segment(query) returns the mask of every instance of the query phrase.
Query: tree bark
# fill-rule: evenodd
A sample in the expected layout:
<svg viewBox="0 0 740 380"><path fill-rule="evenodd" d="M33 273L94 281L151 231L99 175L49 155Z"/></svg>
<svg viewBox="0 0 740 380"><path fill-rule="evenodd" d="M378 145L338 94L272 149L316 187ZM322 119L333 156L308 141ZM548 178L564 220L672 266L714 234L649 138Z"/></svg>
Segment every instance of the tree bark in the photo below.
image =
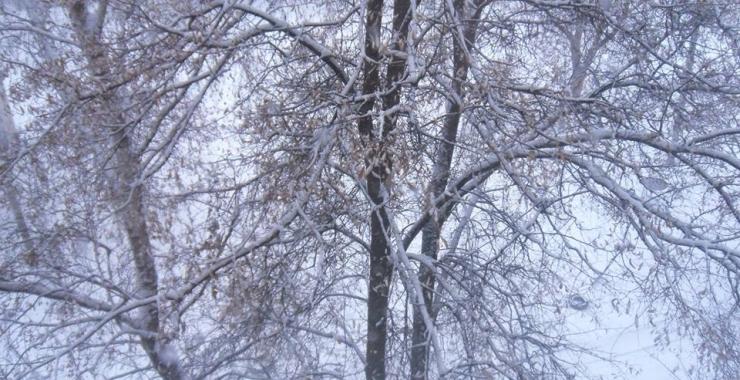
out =
<svg viewBox="0 0 740 380"><path fill-rule="evenodd" d="M379 157L383 145L374 134L372 113L376 95L380 88L380 78L379 73L382 13L383 4L382 0L370 0L367 4L365 32L365 60L363 64L363 95L367 96L360 108L361 117L358 124L360 135L366 147L374 145L367 154L365 163L369 168L366 178L367 190L372 206L370 217L370 269L368 281L366 361L366 380L385 379L385 359L386 347L388 296L393 267L389 257L389 247L384 227L388 222L384 204L383 184L386 173L384 162Z"/></svg>
<svg viewBox="0 0 740 380"><path fill-rule="evenodd" d="M158 295L158 276L147 225L144 197L145 191L144 185L138 178L141 167L140 157L134 153L133 144L125 128L118 127L112 135L112 143L115 150L114 171L120 187L114 190L120 203L120 218L132 253L136 280L136 297L144 299ZM93 13L85 0L78 0L70 4L69 12L77 36L88 62L90 73L97 78L108 78L112 70L112 65L100 40L103 23L106 13L107 1L100 2ZM187 378L178 360L172 352L166 352L172 349L159 335L160 325L158 303L148 303L141 307L139 317L140 328L150 334L141 336L140 340L143 348L157 372L166 380L178 380ZM115 125L120 126L125 124L115 93L109 93L104 96L102 103ZM96 15L93 20L88 19L92 14Z"/></svg>
<svg viewBox="0 0 740 380"><path fill-rule="evenodd" d="M387 334L387 317L390 286L393 274L393 264L390 258L390 244L387 231L389 220L385 207L389 194L387 185L390 180L391 163L392 157L387 149L389 132L394 129L397 118L395 114L385 114L380 130L375 131L371 114L377 94L381 88L379 65L381 59L380 48L381 42L380 38L383 2L379 0L370 0L368 4L366 20L365 52L363 94L367 96L360 108L362 116L359 122L359 131L368 149L366 164L369 169L366 176L367 192L372 204L370 219L370 270L368 282L366 367L366 376L367 380L386 379L385 363ZM385 77L385 93L382 97L382 110L389 110L400 102L401 80L405 71L406 59L397 54L391 57ZM393 30L394 50L405 51L411 17L409 0L394 0Z"/></svg>
<svg viewBox="0 0 740 380"><path fill-rule="evenodd" d="M451 165L463 108L464 91L462 84L466 81L470 65L470 61L467 51L474 46L477 23L482 7L478 6L466 20L465 4L464 0L456 0L453 4L457 18L462 25L462 36L453 36L453 81L451 87L454 92L450 98L457 100L449 102L434 160L432 177L428 189L429 199L434 199L442 195L449 181ZM426 380L428 376L430 349L428 330L423 318L420 308L416 306L413 313L411 358L410 365L411 379L416 380ZM422 229L422 240L421 253L435 261L438 257L441 229L448 214L441 211L435 216L430 218ZM427 266L420 265L418 278L422 288L422 294L425 309L434 320L435 313L432 307L433 303L435 284L435 270Z"/></svg>

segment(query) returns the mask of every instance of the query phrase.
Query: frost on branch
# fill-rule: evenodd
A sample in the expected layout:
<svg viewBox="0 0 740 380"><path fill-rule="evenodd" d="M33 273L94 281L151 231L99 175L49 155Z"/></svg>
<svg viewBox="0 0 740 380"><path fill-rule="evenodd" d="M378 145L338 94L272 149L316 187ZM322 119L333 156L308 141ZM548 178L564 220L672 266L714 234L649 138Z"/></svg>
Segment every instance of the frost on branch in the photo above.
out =
<svg viewBox="0 0 740 380"><path fill-rule="evenodd" d="M737 5L732 2L498 1L426 1L302 2L73 0L58 2L30 0L0 3L0 353L0 378L324 378L409 379L661 377L735 379L740 369L738 306L740 302L740 152ZM638 342L654 342L636 353Z"/></svg>

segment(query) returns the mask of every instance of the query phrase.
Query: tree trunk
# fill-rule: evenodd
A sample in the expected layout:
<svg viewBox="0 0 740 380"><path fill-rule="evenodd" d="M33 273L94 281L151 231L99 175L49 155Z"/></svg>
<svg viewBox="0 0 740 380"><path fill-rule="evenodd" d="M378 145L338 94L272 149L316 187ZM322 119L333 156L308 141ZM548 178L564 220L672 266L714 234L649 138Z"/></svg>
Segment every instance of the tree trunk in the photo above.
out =
<svg viewBox="0 0 740 380"><path fill-rule="evenodd" d="M365 164L369 167L366 177L368 195L372 204L370 232L370 270L368 282L367 336L366 359L366 376L367 380L386 379L385 363L387 334L387 317L390 285L392 281L393 267L390 257L390 244L387 231L389 221L385 206L389 193L388 184L391 168L391 157L387 149L389 132L393 130L397 119L394 114L385 114L382 129L374 132L371 113L375 102L375 95L361 104L360 111L363 116L359 123L359 130L369 149ZM381 57L379 50L383 4L381 0L370 0L368 4L366 26L365 54L368 59L364 63L363 95L377 94L380 89L379 64ZM398 55L394 55L389 62L385 79L385 93L382 97L382 109L387 110L396 106L400 100L401 87L400 83L406 67L406 59ZM408 32L411 16L409 0L394 0L393 32L393 50L405 51Z"/></svg>
<svg viewBox="0 0 740 380"><path fill-rule="evenodd" d="M477 7L468 19L464 1L457 0L453 3L455 11L455 22L462 26L462 37L457 34L453 37L453 81L451 88L455 93L449 98L459 100L449 103L436 153L434 157L433 172L428 189L429 199L434 199L442 195L447 185L450 175L450 169L463 107L462 101L465 95L462 85L466 80L470 63L467 51L474 46L475 33L482 6ZM412 380L426 380L428 376L430 349L428 329L423 319L422 312L417 305L413 313L410 371ZM422 229L422 240L421 253L435 261L438 257L441 229L448 214L440 210L436 217L430 218ZM435 284L435 270L421 264L418 277L422 287L424 306L428 314L434 319L435 313L432 307L433 303Z"/></svg>
<svg viewBox="0 0 740 380"><path fill-rule="evenodd" d="M389 248L385 230L388 220L385 210L383 188L386 168L380 156L383 143L374 135L372 113L375 101L375 94L380 90L379 64L381 56L379 52L383 2L379 0L370 0L367 4L365 46L366 58L363 69L364 78L362 94L371 96L360 106L361 118L358 125L359 131L366 146L375 145L377 149L370 149L366 157L366 164L369 168L366 178L367 190L372 206L370 217L370 269L368 281L366 362L366 380L379 380L385 378L385 360L387 325L388 295L393 268L389 258Z"/></svg>
<svg viewBox="0 0 740 380"><path fill-rule="evenodd" d="M114 170L120 188L114 189L119 205L121 221L132 253L136 280L136 292L135 297L143 299L156 296L158 292L158 276L147 225L144 198L145 188L139 177L141 166L140 157L134 153L134 148L126 128L117 127L112 136L112 144L115 150ZM92 75L97 78L106 78L110 76L113 67L100 41L103 23L106 13L107 1L100 2L94 13L90 11L90 5L84 0L78 0L70 4L70 14L76 34L86 57ZM143 305L139 311L140 328L148 333L140 338L143 347L153 366L165 380L179 380L187 377L181 367L178 359L170 346L159 335L160 326L158 302ZM104 95L103 104L115 126L120 126L125 124L115 92ZM92 20L88 19L93 13L96 17Z"/></svg>
<svg viewBox="0 0 740 380"><path fill-rule="evenodd" d="M373 203L373 209L371 216L370 272L369 277L367 327L367 349L366 356L367 360L366 375L367 380L385 379L385 358L387 335L387 318L389 290L394 266L390 260L390 249L387 238L386 229L388 219L384 204L382 173L383 167L379 167L367 176L368 191Z"/></svg>

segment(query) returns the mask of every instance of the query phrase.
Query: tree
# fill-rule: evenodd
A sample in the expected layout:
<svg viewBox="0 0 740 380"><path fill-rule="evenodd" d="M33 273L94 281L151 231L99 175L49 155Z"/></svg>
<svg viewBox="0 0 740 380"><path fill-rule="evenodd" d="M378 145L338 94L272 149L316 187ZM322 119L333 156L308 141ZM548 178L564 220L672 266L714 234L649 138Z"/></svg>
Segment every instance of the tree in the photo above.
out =
<svg viewBox="0 0 740 380"><path fill-rule="evenodd" d="M659 346L669 350L671 339L690 344L695 358L683 376L731 379L739 370L740 181L737 4L672 2L648 3L458 0L438 2L403 0L309 4L288 2L72 0L59 3L9 2L0 7L4 76L0 96L1 263L0 268L1 335L8 354L0 366L2 377L317 378L567 378L593 375L585 357L612 361L579 339L572 322L590 314L596 326L609 326L611 318L630 318L651 328Z"/></svg>

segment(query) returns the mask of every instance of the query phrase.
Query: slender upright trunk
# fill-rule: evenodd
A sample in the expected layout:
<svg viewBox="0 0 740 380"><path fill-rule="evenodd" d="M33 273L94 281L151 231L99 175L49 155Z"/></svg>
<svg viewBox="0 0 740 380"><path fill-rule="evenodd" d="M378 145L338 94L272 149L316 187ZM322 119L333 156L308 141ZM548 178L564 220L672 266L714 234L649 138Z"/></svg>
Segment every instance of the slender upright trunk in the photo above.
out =
<svg viewBox="0 0 740 380"><path fill-rule="evenodd" d="M466 80L470 63L467 51L473 47L475 38L477 23L482 9L479 5L469 17L463 0L455 0L454 4L456 20L462 24L462 36L456 35L453 39L453 69L451 89L456 93L450 98L459 100L448 104L447 111L433 163L433 171L428 190L429 198L434 199L442 195L447 185L450 175L450 169L463 108L464 90L462 85ZM413 315L411 357L410 366L411 378L415 380L424 380L428 378L430 348L428 330L419 307L415 307ZM422 229L421 253L434 260L438 258L440 234L442 226L446 220L444 212L439 212L436 217L431 217ZM435 285L435 273L433 269L421 264L418 277L422 288L422 294L426 310L434 319L435 313L432 309Z"/></svg>
<svg viewBox="0 0 740 380"><path fill-rule="evenodd" d="M385 210L385 196L383 186L386 176L385 162L377 156L382 155L383 143L382 138L375 136L371 114L375 103L375 95L380 88L379 64L381 57L379 53L383 4L382 0L369 0L367 4L365 31L365 53L366 59L363 65L363 94L370 96L361 106L360 111L363 116L359 121L358 128L364 143L369 147L365 163L369 168L366 178L368 195L372 203L370 218L370 270L368 282L366 362L366 380L385 379L385 359L387 326L388 296L393 268L389 256L389 247L385 230L388 220Z"/></svg>
<svg viewBox="0 0 740 380"><path fill-rule="evenodd" d="M358 128L367 149L366 164L369 169L366 176L367 191L372 204L370 219L370 270L368 282L366 369L366 379L371 380L386 379L385 364L387 333L387 319L390 285L392 281L393 265L390 259L390 246L388 230L389 220L385 207L389 193L387 185L390 181L391 162L392 158L387 148L389 144L388 136L395 126L397 118L394 114L385 114L381 130L375 131L371 114L375 101L375 95L361 105L360 111L364 116L360 119ZM382 0L370 0L367 5L365 51L363 95L377 94L381 90L385 90L382 100L382 110L389 110L400 102L401 87L400 83L406 67L406 59L397 54L391 58L386 73L384 88L382 88L379 72L382 12L383 4ZM409 0L394 0L393 30L394 50L405 51L408 32L411 17Z"/></svg>
<svg viewBox="0 0 740 380"><path fill-rule="evenodd" d="M158 276L147 225L144 197L145 189L138 176L141 169L141 161L135 150L127 130L121 127L126 121L120 111L119 100L115 93L109 93L102 98L102 105L116 129L112 135L115 152L114 169L119 187L115 190L119 204L121 221L132 253L135 272L137 298L148 298L158 295ZM101 41L102 26L106 13L107 1L100 1L94 9L86 0L77 0L70 4L69 12L78 38L88 62L89 69L95 78L108 78L113 67ZM187 377L180 365L179 361L159 334L160 326L158 303L145 304L139 309L140 328L147 333L141 336L141 344L155 369L165 380L179 380ZM93 13L96 17L92 20L88 19Z"/></svg>
<svg viewBox="0 0 740 380"><path fill-rule="evenodd" d="M373 206L371 218L370 271L368 296L367 333L367 348L366 357L367 361L366 376L367 380L385 379L385 357L387 336L387 318L389 290L394 266L390 260L390 248L387 240L386 227L388 223L388 219L384 204L385 200L383 186L383 167L379 166L367 176L367 187Z"/></svg>

